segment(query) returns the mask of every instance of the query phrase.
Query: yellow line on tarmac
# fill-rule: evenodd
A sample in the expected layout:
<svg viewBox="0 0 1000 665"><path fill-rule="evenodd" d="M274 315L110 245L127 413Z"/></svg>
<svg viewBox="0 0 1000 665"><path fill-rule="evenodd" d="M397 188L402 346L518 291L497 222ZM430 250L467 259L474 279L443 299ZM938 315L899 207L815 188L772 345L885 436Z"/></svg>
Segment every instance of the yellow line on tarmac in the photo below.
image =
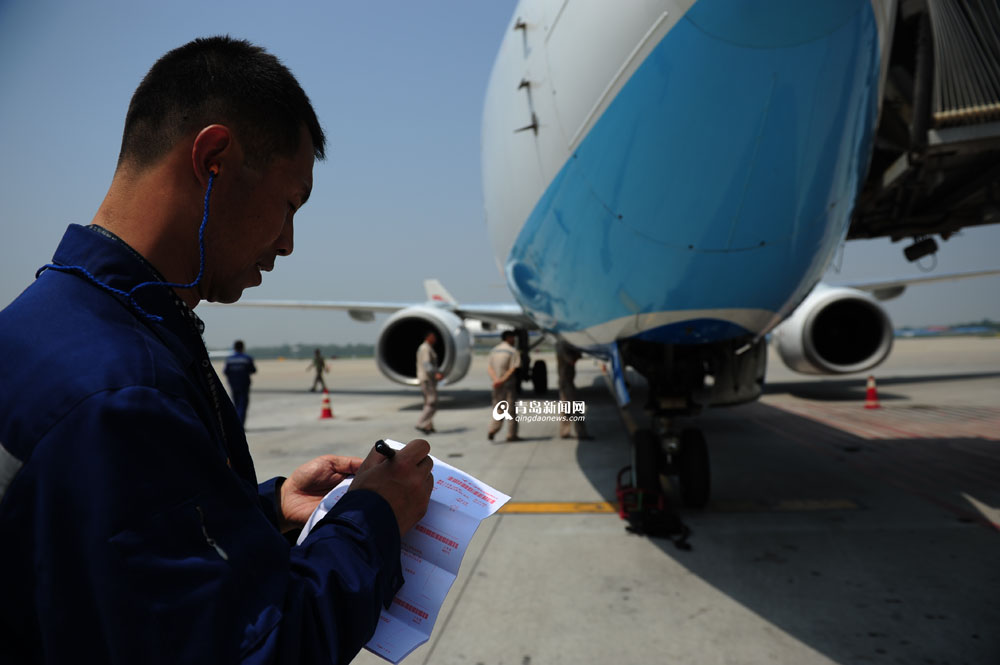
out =
<svg viewBox="0 0 1000 665"><path fill-rule="evenodd" d="M607 502L508 502L498 511L502 513L519 514L617 514L617 508Z"/></svg>

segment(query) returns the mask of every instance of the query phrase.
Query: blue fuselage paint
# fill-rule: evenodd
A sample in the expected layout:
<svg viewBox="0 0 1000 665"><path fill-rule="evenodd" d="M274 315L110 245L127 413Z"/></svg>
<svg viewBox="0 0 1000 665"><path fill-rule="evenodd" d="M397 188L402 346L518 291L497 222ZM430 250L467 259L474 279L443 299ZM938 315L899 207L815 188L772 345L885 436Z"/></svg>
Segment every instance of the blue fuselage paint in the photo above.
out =
<svg viewBox="0 0 1000 665"><path fill-rule="evenodd" d="M875 19L868 0L802 3L797 0L760 0L743 5L742 14L727 0L701 0L670 30L631 77L553 179L524 224L505 264L507 280L516 299L541 326L560 332L583 332L627 316L692 311L691 318L638 331L641 338L670 343L705 343L765 332L705 313L720 310L756 310L782 317L792 310L820 278L846 231L869 159L877 114L880 55Z"/></svg>

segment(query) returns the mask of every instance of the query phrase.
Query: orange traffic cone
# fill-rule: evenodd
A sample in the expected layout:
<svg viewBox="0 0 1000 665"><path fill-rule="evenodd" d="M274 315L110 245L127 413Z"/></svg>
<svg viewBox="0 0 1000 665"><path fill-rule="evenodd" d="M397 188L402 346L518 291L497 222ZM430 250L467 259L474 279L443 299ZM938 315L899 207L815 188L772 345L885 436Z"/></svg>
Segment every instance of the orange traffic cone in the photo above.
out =
<svg viewBox="0 0 1000 665"><path fill-rule="evenodd" d="M878 398L874 376L869 376L867 382L866 398L864 406L865 409L877 409L881 408Z"/></svg>
<svg viewBox="0 0 1000 665"><path fill-rule="evenodd" d="M331 406L330 401L328 390L324 389L323 391L322 410L319 419L330 419L334 418Z"/></svg>

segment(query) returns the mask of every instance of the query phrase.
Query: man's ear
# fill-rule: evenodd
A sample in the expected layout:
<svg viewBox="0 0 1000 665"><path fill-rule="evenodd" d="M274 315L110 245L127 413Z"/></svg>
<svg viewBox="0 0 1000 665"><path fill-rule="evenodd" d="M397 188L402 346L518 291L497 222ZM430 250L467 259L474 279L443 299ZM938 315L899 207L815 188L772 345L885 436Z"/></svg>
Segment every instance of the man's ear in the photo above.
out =
<svg viewBox="0 0 1000 665"><path fill-rule="evenodd" d="M237 162L233 155L238 150L231 132L229 128L223 125L213 124L202 129L195 138L192 145L192 165L194 174L200 183L202 187L207 187L209 176L213 174L218 177Z"/></svg>

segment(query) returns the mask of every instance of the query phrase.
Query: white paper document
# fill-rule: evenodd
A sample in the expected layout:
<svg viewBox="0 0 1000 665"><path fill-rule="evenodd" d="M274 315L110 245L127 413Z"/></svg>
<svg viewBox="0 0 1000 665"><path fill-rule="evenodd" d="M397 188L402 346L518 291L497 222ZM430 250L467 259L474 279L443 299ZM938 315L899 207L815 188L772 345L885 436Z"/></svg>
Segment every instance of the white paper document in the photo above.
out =
<svg viewBox="0 0 1000 665"><path fill-rule="evenodd" d="M397 663L428 639L444 600L456 577L463 557L474 533L483 519L493 514L511 498L456 468L432 456L434 484L426 514L403 538L401 560L405 583L393 600L389 610L383 609L374 636L366 645L367 649L393 663ZM327 494L309 518L298 539L298 544L302 543L314 525L321 520L346 492L351 482L348 478ZM386 443L398 450L404 445L387 438Z"/></svg>

